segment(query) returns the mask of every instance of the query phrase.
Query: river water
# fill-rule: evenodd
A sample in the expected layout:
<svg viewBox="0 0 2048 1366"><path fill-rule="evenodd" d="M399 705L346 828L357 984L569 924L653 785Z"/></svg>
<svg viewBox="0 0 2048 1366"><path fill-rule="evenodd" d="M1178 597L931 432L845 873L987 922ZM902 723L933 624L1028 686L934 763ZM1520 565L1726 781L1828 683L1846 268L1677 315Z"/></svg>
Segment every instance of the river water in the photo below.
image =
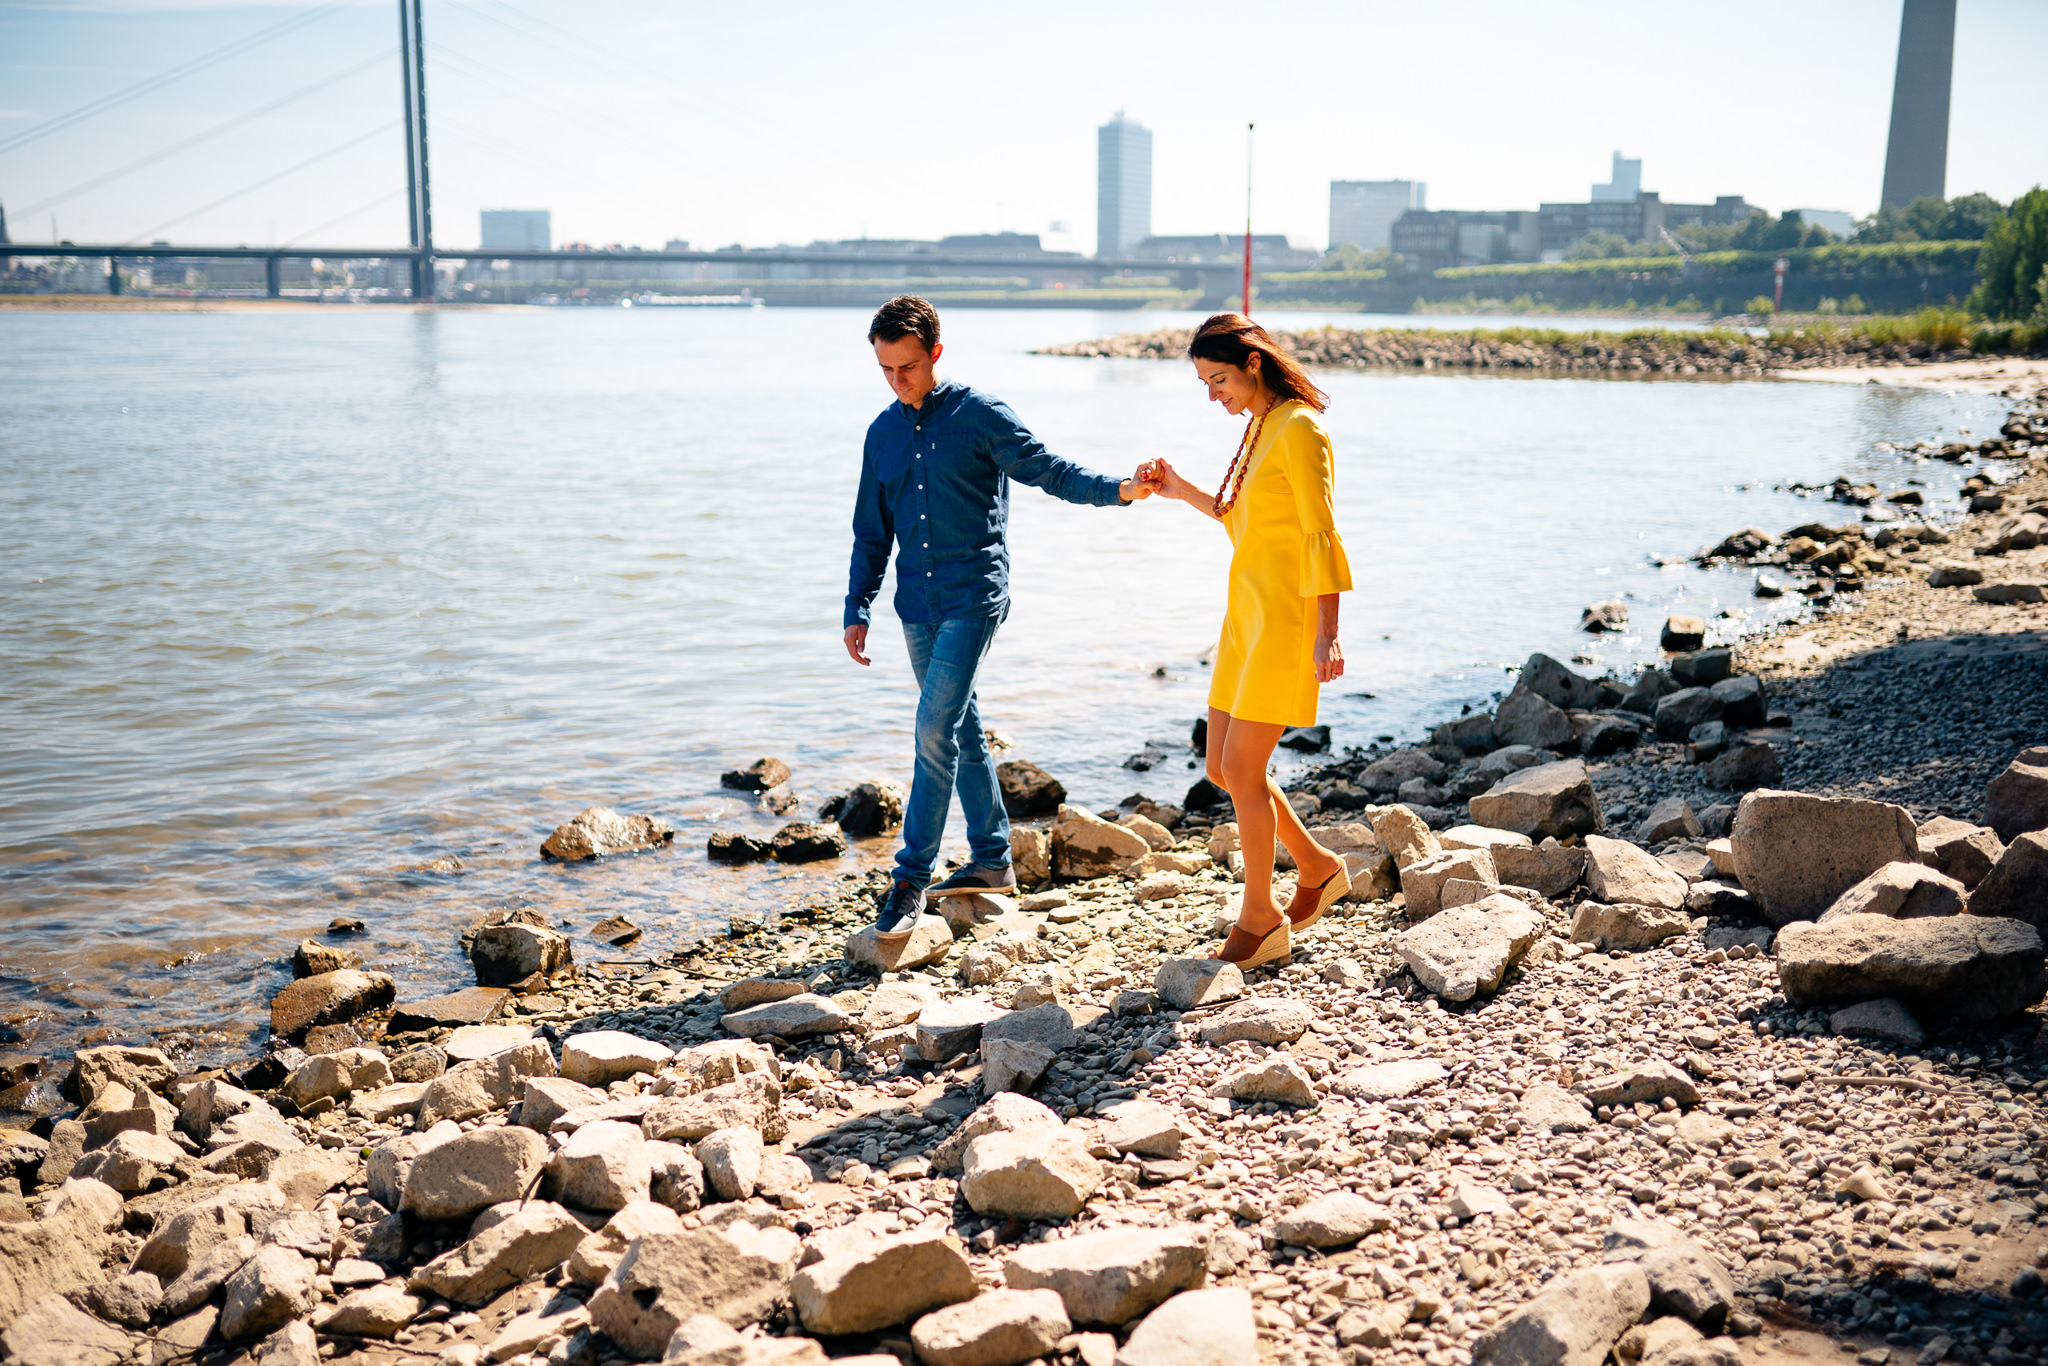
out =
<svg viewBox="0 0 2048 1366"><path fill-rule="evenodd" d="M484 909L533 904L570 923L580 960L659 952L742 909L775 907L819 873L711 867L702 850L713 828L769 832L780 822L718 787L718 773L769 753L789 760L806 809L858 779L906 776L914 692L891 615L880 612L871 671L852 666L838 641L851 500L864 428L886 401L857 310L514 310L433 314L338 308L286 314L0 315L0 586L0 1047L58 1054L85 1040L169 1037L202 1059L243 1048L261 1029L292 944L345 914L369 923L357 946L413 996L468 984L456 937ZM1850 473L1891 487L1922 479L1932 504L1950 507L1959 472L1877 447L1998 425L1993 400L1878 387L1326 372L1342 527L1359 584L1343 605L1349 674L1323 697L1339 746L1417 730L1508 685L1504 670L1538 648L1621 670L1654 654L1656 625L1674 608L1713 618L1724 635L1760 620L1746 574L1657 566L1734 530L1848 515L1780 487ZM1091 807L1141 792L1171 800L1195 778L1184 738L1203 705L1229 550L1219 530L1181 505L1079 509L1020 488L1014 505L1015 607L984 672L983 715ZM1213 483L1240 434L1180 363L1040 358L1030 348L1192 319L1164 314L962 310L948 316L944 372L1006 398L1057 452L1110 472L1159 454ZM537 846L553 826L593 802L667 817L679 830L674 850L584 867L540 863ZM1624 597L1640 632L1591 639L1574 629L1584 603ZM594 921L621 911L648 930L641 944L615 951L587 937ZM1431 321L1273 314L1287 326ZM1149 773L1119 767L1148 740L1173 753ZM886 859L887 840L860 847L844 868Z"/></svg>

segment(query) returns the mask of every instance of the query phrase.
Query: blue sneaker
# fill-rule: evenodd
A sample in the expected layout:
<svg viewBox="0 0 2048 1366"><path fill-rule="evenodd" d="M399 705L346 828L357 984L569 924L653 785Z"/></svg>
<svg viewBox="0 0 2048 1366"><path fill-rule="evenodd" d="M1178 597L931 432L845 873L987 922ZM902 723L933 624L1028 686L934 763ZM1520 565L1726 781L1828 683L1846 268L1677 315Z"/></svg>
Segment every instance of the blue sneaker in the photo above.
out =
<svg viewBox="0 0 2048 1366"><path fill-rule="evenodd" d="M1014 895L1018 889L1013 866L1007 864L999 868L991 868L970 864L927 889L927 897L949 897L988 893Z"/></svg>
<svg viewBox="0 0 2048 1366"><path fill-rule="evenodd" d="M877 939L886 944L898 943L908 938L924 909L925 895L924 890L902 881L896 881L884 896L873 927Z"/></svg>

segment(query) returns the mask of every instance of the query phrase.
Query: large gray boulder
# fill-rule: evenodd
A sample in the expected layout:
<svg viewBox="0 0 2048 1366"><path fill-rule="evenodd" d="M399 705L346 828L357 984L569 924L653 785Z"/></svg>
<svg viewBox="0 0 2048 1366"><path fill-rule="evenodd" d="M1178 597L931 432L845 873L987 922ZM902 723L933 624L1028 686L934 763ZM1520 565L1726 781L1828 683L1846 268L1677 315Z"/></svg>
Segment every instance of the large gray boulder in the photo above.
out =
<svg viewBox="0 0 2048 1366"><path fill-rule="evenodd" d="M1530 847L1495 846L1492 852L1501 883L1533 890L1543 897L1555 900L1562 897L1582 880L1586 863L1586 850L1582 847L1561 845L1554 837L1548 837Z"/></svg>
<svg viewBox="0 0 2048 1366"><path fill-rule="evenodd" d="M1061 878L1086 879L1122 873L1152 851L1138 832L1071 806L1061 806L1051 832L1054 875Z"/></svg>
<svg viewBox="0 0 2048 1366"><path fill-rule="evenodd" d="M761 1228L737 1219L723 1229L703 1228L676 1233L644 1236L635 1241L588 1302L592 1325L606 1334L629 1356L646 1359L660 1356L681 1323L702 1312L737 1328L767 1320L787 1299L802 1247L796 1234L782 1228Z"/></svg>
<svg viewBox="0 0 2048 1366"><path fill-rule="evenodd" d="M1209 1229L1184 1223L1164 1228L1119 1227L1062 1240L1023 1245L1004 1262L1005 1281L1011 1289L1051 1289L1059 1294L1071 1320L1077 1324L1120 1325L1138 1317L1176 1293L1201 1286L1206 1278Z"/></svg>
<svg viewBox="0 0 2048 1366"><path fill-rule="evenodd" d="M1997 1020L2025 1009L2048 995L2048 972L2044 972L2042 939L2032 924L2017 920L1972 915L1906 920L1862 913L1820 923L1801 922L1788 925L1777 935L1775 950L1780 983L1789 1001L1798 1006L1845 1003L1894 997L1922 1016L1944 1016L1976 1021Z"/></svg>
<svg viewBox="0 0 2048 1366"><path fill-rule="evenodd" d="M60 1296L90 1286L102 1278L101 1260L124 1217L121 1194L95 1180L67 1181L39 1219L32 1222L0 1222L0 1329L4 1329L33 1305L49 1296ZM183 1270L183 1259L177 1258L177 1270Z"/></svg>
<svg viewBox="0 0 2048 1366"><path fill-rule="evenodd" d="M1105 1179L1101 1165L1090 1153L1088 1145L1075 1131L1035 1127L987 1133L969 1143L964 1152L960 1193L977 1213L1038 1220L1062 1220L1076 1216Z"/></svg>
<svg viewBox="0 0 2048 1366"><path fill-rule="evenodd" d="M1664 941L1687 933L1691 927L1691 918L1685 909L1626 903L1610 904L1588 900L1576 907L1569 933L1573 942L1594 944L1603 949L1644 950Z"/></svg>
<svg viewBox="0 0 2048 1366"><path fill-rule="evenodd" d="M973 1299L979 1291L975 1276L958 1243L949 1236L921 1231L866 1242L808 1264L795 1273L791 1299L806 1330L822 1337L872 1332L902 1324L936 1309Z"/></svg>
<svg viewBox="0 0 2048 1366"><path fill-rule="evenodd" d="M1598 832L1605 828L1598 800L1583 761L1566 760L1527 768L1503 778L1488 791L1469 800L1473 823L1529 836L1532 840Z"/></svg>
<svg viewBox="0 0 2048 1366"><path fill-rule="evenodd" d="M2037 931L2048 925L2048 831L2035 831L2016 836L1970 896L1969 909L1973 915L2017 919L2033 926Z"/></svg>
<svg viewBox="0 0 2048 1366"><path fill-rule="evenodd" d="M1545 924L1542 915L1512 895L1497 892L1481 900L1446 911L1395 936L1397 952L1424 987L1447 1000L1462 1001L1497 989L1508 971L1541 936Z"/></svg>
<svg viewBox="0 0 2048 1366"><path fill-rule="evenodd" d="M521 1199L533 1186L549 1161L549 1145L544 1137L519 1125L478 1129L421 1152L406 1175L400 1211L424 1219L441 1220L467 1218L492 1205Z"/></svg>
<svg viewBox="0 0 2048 1366"><path fill-rule="evenodd" d="M1534 653L1527 659L1519 675L1518 686L1524 687L1558 708L1569 710L1591 709L1600 705L1602 690L1597 682L1576 673L1554 658L1541 653Z"/></svg>
<svg viewBox="0 0 2048 1366"><path fill-rule="evenodd" d="M556 828L540 847L543 858L571 861L593 860L604 856L672 844L675 830L664 821L642 815L623 816L608 808L592 806Z"/></svg>
<svg viewBox="0 0 2048 1366"><path fill-rule="evenodd" d="M1626 903L1675 910L1684 907L1688 884L1685 878L1658 859L1631 843L1598 835L1586 835L1584 842L1587 858L1585 880L1589 891L1601 902Z"/></svg>
<svg viewBox="0 0 2048 1366"><path fill-rule="evenodd" d="M1966 890L1973 890L2003 855L2005 846L1993 829L1946 817L1935 817L1919 826L1917 832L1921 861L1961 883Z"/></svg>
<svg viewBox="0 0 2048 1366"><path fill-rule="evenodd" d="M1491 886L1500 884L1493 857L1488 849L1469 848L1448 850L1410 865L1400 873L1400 884L1404 897L1406 918L1412 922L1427 920L1442 910L1444 884L1453 879L1472 881Z"/></svg>
<svg viewBox="0 0 2048 1366"><path fill-rule="evenodd" d="M1899 862L1883 866L1843 893L1818 919L1823 923L1848 915L1870 913L1901 919L1956 915L1963 912L1967 896L1961 883L1923 864Z"/></svg>
<svg viewBox="0 0 2048 1366"><path fill-rule="evenodd" d="M469 1306L483 1305L508 1288L557 1265L573 1254L587 1233L582 1223L560 1205L540 1200L520 1200L492 1208L476 1221L469 1238L413 1272L408 1287Z"/></svg>
<svg viewBox="0 0 2048 1366"><path fill-rule="evenodd" d="M1493 726L1495 738L1501 745L1526 745L1541 749L1557 749L1571 746L1574 740L1574 732L1569 715L1519 681L1496 711Z"/></svg>
<svg viewBox="0 0 2048 1366"><path fill-rule="evenodd" d="M2010 841L2027 832L2048 829L2048 745L2036 745L2021 751L2005 770L1991 780L1986 790L1984 809L1986 823L2003 838Z"/></svg>
<svg viewBox="0 0 2048 1366"><path fill-rule="evenodd" d="M1745 795L1738 807L1729 837L1739 882L1755 899L1764 917L1775 926L1818 917L1856 883L1891 862L1918 860L1917 831L1903 806L1854 798L1829 798L1762 788Z"/></svg>
<svg viewBox="0 0 2048 1366"><path fill-rule="evenodd" d="M1072 1324L1059 1297L1054 1291L1001 1289L924 1314L911 1328L911 1339L919 1360L931 1366L1010 1366L1051 1355L1056 1344L1071 1332Z"/></svg>
<svg viewBox="0 0 2048 1366"><path fill-rule="evenodd" d="M1238 1366L1258 1360L1258 1333L1250 1292L1241 1286L1184 1291L1157 1307L1136 1327L1114 1358L1115 1366Z"/></svg>
<svg viewBox="0 0 2048 1366"><path fill-rule="evenodd" d="M1601 1366L1616 1343L1650 1305L1650 1287L1642 1270L1631 1262L1592 1267L1555 1280L1542 1292L1481 1335L1472 1348L1475 1366Z"/></svg>

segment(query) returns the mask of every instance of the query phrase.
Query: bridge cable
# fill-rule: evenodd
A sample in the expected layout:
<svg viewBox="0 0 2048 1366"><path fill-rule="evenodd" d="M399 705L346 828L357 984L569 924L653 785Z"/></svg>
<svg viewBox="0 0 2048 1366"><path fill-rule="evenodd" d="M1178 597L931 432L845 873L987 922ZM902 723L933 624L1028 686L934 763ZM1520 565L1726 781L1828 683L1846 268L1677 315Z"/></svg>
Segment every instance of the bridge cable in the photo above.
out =
<svg viewBox="0 0 2048 1366"><path fill-rule="evenodd" d="M351 77L396 55L397 48L388 48L353 66L223 122L174 144L139 158L119 168L45 199L17 210L19 216L26 217L53 207L180 153L271 112Z"/></svg>
<svg viewBox="0 0 2048 1366"><path fill-rule="evenodd" d="M367 132L328 149L290 167L244 186L212 202L135 235L121 245L127 246L140 245L142 240L212 210L350 149L397 127L401 120L393 119Z"/></svg>
<svg viewBox="0 0 2048 1366"><path fill-rule="evenodd" d="M403 194L405 190L401 187L386 192L337 217L331 219L301 233L283 244L288 247L302 243L307 239L380 206L384 203Z"/></svg>
<svg viewBox="0 0 2048 1366"><path fill-rule="evenodd" d="M0 154L4 154L166 86L184 77L253 48L344 8L337 0L290 17L270 27L161 72L154 76L0 140Z"/></svg>

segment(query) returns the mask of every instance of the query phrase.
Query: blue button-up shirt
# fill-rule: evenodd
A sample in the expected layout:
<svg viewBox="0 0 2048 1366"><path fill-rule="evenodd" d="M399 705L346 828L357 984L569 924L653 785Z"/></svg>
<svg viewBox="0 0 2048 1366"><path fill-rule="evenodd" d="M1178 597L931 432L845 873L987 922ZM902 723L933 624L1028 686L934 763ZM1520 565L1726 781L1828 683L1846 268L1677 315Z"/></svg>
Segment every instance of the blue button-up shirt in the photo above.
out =
<svg viewBox="0 0 2048 1366"><path fill-rule="evenodd" d="M963 384L940 379L918 409L897 401L883 411L867 431L853 522L854 541L843 625L867 624L886 569L892 538L899 547L894 607L901 621L915 623L998 615L1007 606L1010 560L1006 537L1010 479L1028 483L1069 502L1101 506L1120 505L1120 481L1086 469L1049 452L1007 406Z"/></svg>

